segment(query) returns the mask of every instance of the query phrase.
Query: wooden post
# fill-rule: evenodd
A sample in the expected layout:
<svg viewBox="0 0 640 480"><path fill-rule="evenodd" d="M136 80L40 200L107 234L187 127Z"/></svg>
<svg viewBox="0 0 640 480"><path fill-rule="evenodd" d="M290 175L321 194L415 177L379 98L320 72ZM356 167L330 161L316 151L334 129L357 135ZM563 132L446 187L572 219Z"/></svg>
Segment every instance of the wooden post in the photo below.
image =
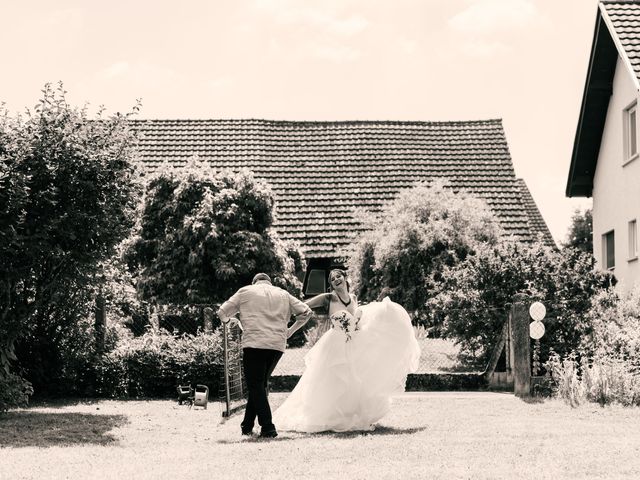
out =
<svg viewBox="0 0 640 480"><path fill-rule="evenodd" d="M214 310L210 307L206 306L203 311L204 325L204 332L207 333L211 333L213 330L213 322Z"/></svg>
<svg viewBox="0 0 640 480"><path fill-rule="evenodd" d="M106 320L106 309L105 300L102 294L98 294L95 304L95 317L94 321L95 335L96 350L98 354L102 354L104 352L105 342Z"/></svg>
<svg viewBox="0 0 640 480"><path fill-rule="evenodd" d="M519 294L514 297L511 313L512 329L512 338L514 358L513 359L514 389L514 395L521 397L528 397L530 393L531 372L530 357L529 320L528 310L525 302L526 297Z"/></svg>
<svg viewBox="0 0 640 480"><path fill-rule="evenodd" d="M222 416L230 416L231 402L230 394L229 369L229 354L228 337L230 329L227 323L223 321L223 357L224 363L225 397L226 408Z"/></svg>

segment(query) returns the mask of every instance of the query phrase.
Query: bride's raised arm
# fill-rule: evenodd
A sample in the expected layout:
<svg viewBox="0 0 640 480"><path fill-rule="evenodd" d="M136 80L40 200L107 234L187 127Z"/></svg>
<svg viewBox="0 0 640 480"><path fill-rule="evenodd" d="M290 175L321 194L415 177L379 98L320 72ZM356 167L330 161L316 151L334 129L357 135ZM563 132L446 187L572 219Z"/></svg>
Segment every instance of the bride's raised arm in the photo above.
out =
<svg viewBox="0 0 640 480"><path fill-rule="evenodd" d="M304 301L309 307L314 308L322 307L323 306L328 307L328 305L331 300L332 293L323 293Z"/></svg>

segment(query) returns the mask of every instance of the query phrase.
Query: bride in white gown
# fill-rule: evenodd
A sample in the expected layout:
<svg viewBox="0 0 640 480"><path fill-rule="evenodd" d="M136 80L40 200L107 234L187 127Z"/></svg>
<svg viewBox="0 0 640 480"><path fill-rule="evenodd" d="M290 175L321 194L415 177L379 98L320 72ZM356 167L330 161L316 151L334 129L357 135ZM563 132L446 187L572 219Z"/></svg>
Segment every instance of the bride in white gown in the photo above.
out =
<svg viewBox="0 0 640 480"><path fill-rule="evenodd" d="M330 282L335 291L331 295L337 295L342 308L329 304L331 328L326 332L307 354L305 358L306 369L295 388L273 416L274 423L279 430L306 432L372 430L373 424L382 418L390 409L390 396L404 391L407 374L417 370L420 354L420 349L408 314L401 306L386 298L381 302L373 302L355 309L355 298L344 288L346 281L342 272L334 275L335 270L330 273ZM345 303L345 296L351 299Z"/></svg>

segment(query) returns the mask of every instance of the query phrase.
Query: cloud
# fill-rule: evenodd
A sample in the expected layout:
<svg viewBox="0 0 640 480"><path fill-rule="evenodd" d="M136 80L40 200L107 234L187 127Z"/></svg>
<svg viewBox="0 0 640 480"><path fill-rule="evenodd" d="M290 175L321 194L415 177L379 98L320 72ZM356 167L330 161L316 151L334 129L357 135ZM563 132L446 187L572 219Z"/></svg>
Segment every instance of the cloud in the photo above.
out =
<svg viewBox="0 0 640 480"><path fill-rule="evenodd" d="M72 28L76 29L81 27L84 23L84 11L78 8L67 8L53 11L42 19L42 23L52 28Z"/></svg>
<svg viewBox="0 0 640 480"><path fill-rule="evenodd" d="M347 17L341 17L334 13L317 8L302 6L298 3L287 0L257 0L255 3L260 9L267 12L274 17L276 21L282 25L310 27L316 28L331 33L344 36L353 36L358 34L365 30L368 26L369 22L364 16L357 14L353 14Z"/></svg>
<svg viewBox="0 0 640 480"><path fill-rule="evenodd" d="M103 76L110 79L124 75L130 70L129 63L122 61L121 62L117 62L109 66L103 70L102 75Z"/></svg>
<svg viewBox="0 0 640 480"><path fill-rule="evenodd" d="M512 51L511 47L503 43L499 42L475 41L473 42L466 42L462 44L461 49L467 56L478 58L489 58Z"/></svg>
<svg viewBox="0 0 640 480"><path fill-rule="evenodd" d="M181 76L175 70L160 65L144 62L131 63L123 60L114 63L97 72L96 76L98 80L115 81L125 81L141 85L151 82L155 84L163 84L172 83L180 80Z"/></svg>
<svg viewBox="0 0 640 480"><path fill-rule="evenodd" d="M453 30L468 34L486 34L498 31L521 29L539 21L541 17L532 1L528 0L480 0L474 2L470 7L451 18L448 23Z"/></svg>
<svg viewBox="0 0 640 480"><path fill-rule="evenodd" d="M360 58L361 54L359 50L347 46L337 45L339 46L317 45L310 51L313 55L321 59L329 60L336 63L346 63L354 61Z"/></svg>
<svg viewBox="0 0 640 480"><path fill-rule="evenodd" d="M229 87L234 83L232 78L229 76L224 76L216 78L207 81L208 87L214 90L220 90L225 89Z"/></svg>

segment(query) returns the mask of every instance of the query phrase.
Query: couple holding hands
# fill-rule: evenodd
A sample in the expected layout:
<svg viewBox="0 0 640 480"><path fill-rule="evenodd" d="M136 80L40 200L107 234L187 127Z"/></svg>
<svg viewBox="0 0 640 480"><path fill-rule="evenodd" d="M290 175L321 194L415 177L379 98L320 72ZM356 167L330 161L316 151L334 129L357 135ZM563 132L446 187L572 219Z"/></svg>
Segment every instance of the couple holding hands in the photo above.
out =
<svg viewBox="0 0 640 480"><path fill-rule="evenodd" d="M329 276L331 291L302 302L281 288L272 285L268 275L259 272L253 279L252 285L241 288L219 308L218 315L223 322L242 322L243 365L248 392L248 399L244 418L241 424L242 434L251 436L257 416L261 430L260 437L277 437L276 423L279 430L303 432L343 431L369 431L374 429L374 424L389 411L391 396L404 391L407 374L417 370L420 354L420 348L415 336L409 315L404 308L388 299L359 306L356 298L350 291L345 273L339 269L333 269ZM268 380L285 350L287 340L313 316L312 308L324 307L330 316L326 331L305 356L305 370L294 390L272 416L268 399ZM287 327L292 315L296 317L295 323Z"/></svg>

